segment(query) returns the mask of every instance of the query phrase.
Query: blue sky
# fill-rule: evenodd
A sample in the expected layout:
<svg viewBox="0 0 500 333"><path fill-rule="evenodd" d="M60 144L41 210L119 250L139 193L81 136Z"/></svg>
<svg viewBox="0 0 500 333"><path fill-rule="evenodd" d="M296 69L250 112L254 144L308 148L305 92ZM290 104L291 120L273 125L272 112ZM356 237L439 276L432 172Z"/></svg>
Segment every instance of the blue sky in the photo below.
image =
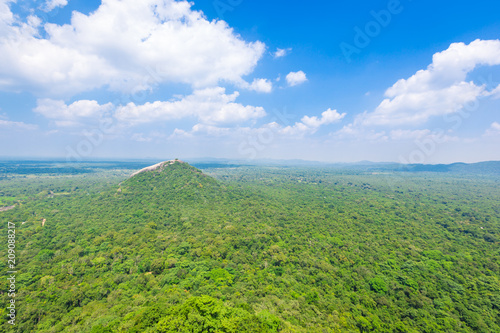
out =
<svg viewBox="0 0 500 333"><path fill-rule="evenodd" d="M350 162L363 160L411 163L440 163L500 160L500 18L500 3L489 1L462 2L450 1L336 1L298 2L247 0L220 0L185 2L161 0L84 1L74 0L19 1L0 0L0 157L56 157L71 160L98 158L188 158L210 157L240 159L299 159L334 162Z"/></svg>

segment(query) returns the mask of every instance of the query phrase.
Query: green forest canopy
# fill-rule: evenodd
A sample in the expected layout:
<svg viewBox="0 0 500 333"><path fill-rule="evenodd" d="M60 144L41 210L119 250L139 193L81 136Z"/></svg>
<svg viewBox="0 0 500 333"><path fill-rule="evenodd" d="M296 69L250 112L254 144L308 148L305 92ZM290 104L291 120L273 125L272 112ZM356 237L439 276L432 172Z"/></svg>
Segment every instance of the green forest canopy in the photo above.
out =
<svg viewBox="0 0 500 333"><path fill-rule="evenodd" d="M7 220L16 223L18 310L17 324L13 329L7 324L6 309L2 307L0 331L35 332L500 332L500 189L498 176L422 172L416 173L350 171L318 167L239 167L207 169L203 172L185 163L177 162L167 167L126 178L131 172L125 168L57 175L40 173L9 176L0 181L0 199L17 208L0 213L5 240ZM6 279L0 283L2 304L7 304L7 283ZM2 271L7 271L6 262L1 262ZM1 256L8 257L5 247Z"/></svg>

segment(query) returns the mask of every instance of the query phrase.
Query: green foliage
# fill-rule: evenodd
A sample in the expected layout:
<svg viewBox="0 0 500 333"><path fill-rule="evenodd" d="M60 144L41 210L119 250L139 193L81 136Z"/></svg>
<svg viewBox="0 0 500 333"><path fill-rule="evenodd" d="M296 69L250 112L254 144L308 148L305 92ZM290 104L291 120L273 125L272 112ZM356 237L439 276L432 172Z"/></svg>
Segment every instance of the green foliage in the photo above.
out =
<svg viewBox="0 0 500 333"><path fill-rule="evenodd" d="M162 259L156 259L151 263L150 268L152 273L158 275L162 273L164 269L164 260Z"/></svg>
<svg viewBox="0 0 500 333"><path fill-rule="evenodd" d="M210 278L219 286L232 285L233 283L233 277L227 270L223 269L213 269L210 273Z"/></svg>
<svg viewBox="0 0 500 333"><path fill-rule="evenodd" d="M48 261L53 258L54 254L54 251L46 249L42 249L36 256L35 259L39 260L40 261Z"/></svg>
<svg viewBox="0 0 500 333"><path fill-rule="evenodd" d="M205 295L198 297L193 297L187 300L184 304L170 308L167 315L160 321L156 327L156 332L161 333L166 333L183 332L187 333L222 332L232 333L243 332L278 332L281 325L279 319L267 312L263 312L257 316L241 309L236 309L225 306L221 301Z"/></svg>
<svg viewBox="0 0 500 333"><path fill-rule="evenodd" d="M62 175L10 175L0 182L2 198L14 198L15 209L0 212L2 219L16 223L18 315L14 332L366 332L500 332L500 206L499 177L423 173L373 174L358 170L341 170L313 168L237 167L201 171L179 161L162 169L127 177L126 169L110 169ZM8 331L4 308L0 321L0 332ZM3 305L10 299L5 293L0 295ZM8 290L6 281L0 281L1 290ZM0 256L7 257L7 251L0 248ZM0 263L0 269L7 271L6 262ZM0 228L6 236L6 224L1 224Z"/></svg>
<svg viewBox="0 0 500 333"><path fill-rule="evenodd" d="M382 278L378 277L376 277L369 280L369 283L372 290L378 293L386 293L388 290L387 286L385 282Z"/></svg>
<svg viewBox="0 0 500 333"><path fill-rule="evenodd" d="M113 333L112 329L99 324L93 327L92 328L90 332L91 333Z"/></svg>

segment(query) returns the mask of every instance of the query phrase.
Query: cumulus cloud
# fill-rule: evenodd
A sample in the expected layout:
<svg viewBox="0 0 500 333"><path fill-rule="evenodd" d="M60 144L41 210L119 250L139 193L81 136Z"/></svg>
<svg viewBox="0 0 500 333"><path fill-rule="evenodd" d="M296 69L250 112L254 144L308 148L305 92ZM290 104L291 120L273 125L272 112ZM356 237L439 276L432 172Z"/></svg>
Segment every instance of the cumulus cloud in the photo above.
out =
<svg viewBox="0 0 500 333"><path fill-rule="evenodd" d="M103 87L129 93L138 90L146 90L157 84L168 82L190 84L196 89L216 85L221 81L239 84L244 76L251 73L265 50L265 45L260 42L246 42L223 21L208 21L203 13L191 9L192 4L186 1L160 0L108 0L103 2L97 10L88 15L73 11L71 24L59 25L50 23L40 26L40 20L32 19L26 22L20 22L13 15L5 1L0 2L0 78L0 89L14 91L25 90L52 96L71 96L77 93ZM51 1L54 5L63 1ZM39 34L42 28L47 34Z"/></svg>
<svg viewBox="0 0 500 333"><path fill-rule="evenodd" d="M7 0L0 0L0 32L1 32L3 36L8 30L9 26L13 24L15 21L14 16L10 9L9 4L9 3L13 1Z"/></svg>
<svg viewBox="0 0 500 333"><path fill-rule="evenodd" d="M278 47L274 54L273 53L274 58L280 58L285 56L292 51L292 48L283 49L279 48Z"/></svg>
<svg viewBox="0 0 500 333"><path fill-rule="evenodd" d="M287 126L281 129L280 128L280 133L290 135L300 135L308 133L313 133L317 131L322 125L326 125L334 123L339 121L345 117L346 113L341 114L334 110L328 109L322 113L321 118L319 118L316 116L308 117L310 116L304 116L301 120L301 122L297 122L292 126Z"/></svg>
<svg viewBox="0 0 500 333"><path fill-rule="evenodd" d="M282 127L274 122L272 123L265 124L259 127L251 127L247 126L243 127L238 126L236 127L225 127L217 125L212 125L199 123L195 125L188 131L176 128L169 138L172 139L181 139L201 137L217 137L215 138L226 137L230 141L243 139L260 134L268 130L273 130L277 135Z"/></svg>
<svg viewBox="0 0 500 333"><path fill-rule="evenodd" d="M359 120L362 125L395 125L418 124L426 122L431 117L457 112L469 103L473 103L481 96L487 96L493 92L486 91L486 86L478 86L471 82L466 82L467 74L474 70L478 65L491 66L500 64L500 40L475 40L469 44L459 43L451 44L447 50L434 54L432 63L424 70L420 70L408 79L401 79L385 92L385 98L373 112L363 114Z"/></svg>
<svg viewBox="0 0 500 333"><path fill-rule="evenodd" d="M454 85L440 89L417 92L404 93L396 96L392 99L384 99L373 113L364 114L363 125L394 125L421 124L426 122L430 117L443 115L452 113L461 109L466 105L475 101L484 91L484 87L477 86L471 82L461 82Z"/></svg>
<svg viewBox="0 0 500 333"><path fill-rule="evenodd" d="M258 92L266 93L270 93L272 90L273 86L272 82L266 79L254 79L254 81L250 84L244 81L243 82L240 86L245 89L246 89Z"/></svg>
<svg viewBox="0 0 500 333"><path fill-rule="evenodd" d="M84 117L93 117L108 109L111 105L111 103L103 105L99 105L97 101L93 100L79 100L67 106L64 101L60 100L44 99L37 100L37 106L34 111L43 115L48 118L57 119L62 119L60 118L68 119Z"/></svg>
<svg viewBox="0 0 500 333"><path fill-rule="evenodd" d="M296 72L291 72L286 76L286 80L289 86L295 86L303 83L307 81L306 75L303 71L300 71Z"/></svg>
<svg viewBox="0 0 500 333"><path fill-rule="evenodd" d="M340 120L346 115L345 113L341 114L338 113L337 110L333 110L329 109L323 112L321 118L319 118L316 116L308 117L310 116L304 116L301 120L305 125L312 128L316 128L321 126L323 125L330 124L336 122Z"/></svg>
<svg viewBox="0 0 500 333"><path fill-rule="evenodd" d="M95 100L80 100L68 105L63 100L39 99L36 106L33 111L40 114L49 119L54 120L56 125L62 127L77 126L82 124L80 123L86 119L97 119L113 109L112 103L101 105Z"/></svg>
<svg viewBox="0 0 500 333"><path fill-rule="evenodd" d="M500 136L500 123L496 122L493 122L490 127L490 128L487 129L485 133L485 136Z"/></svg>
<svg viewBox="0 0 500 333"><path fill-rule="evenodd" d="M181 138L189 138L193 136L192 134L187 131L177 128L176 128L170 136L169 138L172 139Z"/></svg>
<svg viewBox="0 0 500 333"><path fill-rule="evenodd" d="M321 117L311 116L304 116L300 122L296 122L293 126L283 126L274 121L257 127L223 127L218 124L212 124L200 123L193 126L189 132L181 129L176 128L170 138L191 138L196 136L217 137L229 137L232 139L248 139L248 137L261 136L259 135L269 136L272 132L271 136L286 138L293 136L302 137L306 135L314 134L321 126L331 124L339 121L345 117L345 113L340 114L335 110L329 109L322 113Z"/></svg>
<svg viewBox="0 0 500 333"><path fill-rule="evenodd" d="M202 122L207 124L224 123L236 123L263 117L267 114L262 107L246 106L234 102L239 95L238 91L227 96L224 88L216 87L197 90L190 95L174 101L158 101L141 105L137 105L133 103L118 107L115 113L115 117L119 120L133 125L141 123L149 123L157 121L167 121L173 119L179 119L187 117L195 117Z"/></svg>
<svg viewBox="0 0 500 333"><path fill-rule="evenodd" d="M49 12L56 8L57 7L63 7L67 5L68 1L66 0L47 0L43 6L42 7L43 10L47 12Z"/></svg>
<svg viewBox="0 0 500 333"><path fill-rule="evenodd" d="M36 125L31 124L27 124L23 122L17 122L13 121L5 120L0 119L0 128L13 129L32 130L34 130L38 128L38 126Z"/></svg>
<svg viewBox="0 0 500 333"><path fill-rule="evenodd" d="M87 119L98 119L104 116L114 118L120 124L131 126L142 124L182 119L192 117L205 124L238 123L263 117L267 114L263 108L235 103L239 93L225 94L225 88L217 87L197 90L187 96L183 96L171 101L156 101L138 105L132 102L125 105L114 105L110 103L100 105L97 101L81 100L68 105L63 100L43 99L38 100L37 106L33 111L42 115L49 119L54 120L57 126L78 126Z"/></svg>
<svg viewBox="0 0 500 333"><path fill-rule="evenodd" d="M500 99L500 85L498 85L495 89L490 92L489 95L492 96L493 99Z"/></svg>

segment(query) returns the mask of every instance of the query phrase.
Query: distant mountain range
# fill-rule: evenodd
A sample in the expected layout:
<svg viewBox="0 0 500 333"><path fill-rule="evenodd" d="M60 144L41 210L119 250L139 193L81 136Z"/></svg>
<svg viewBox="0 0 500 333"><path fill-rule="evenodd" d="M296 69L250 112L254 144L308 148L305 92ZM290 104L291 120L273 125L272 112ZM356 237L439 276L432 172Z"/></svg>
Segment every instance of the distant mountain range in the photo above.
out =
<svg viewBox="0 0 500 333"><path fill-rule="evenodd" d="M431 164L403 164L391 162L378 162L364 161L352 163L327 163L299 160L261 160L251 161L225 160L221 159L213 160L205 159L207 160L187 160L193 165L199 168L227 167L250 166L271 166L294 167L318 167L350 170L354 170L362 172L429 172L452 173L483 174L500 174L500 161L490 161L474 163Z"/></svg>
<svg viewBox="0 0 500 333"><path fill-rule="evenodd" d="M408 165L402 167L407 169L407 171L420 172L424 171L433 172L441 172L464 173L489 174L500 174L500 161L491 161L487 162L484 162L468 164L464 163L442 164L433 165L417 164Z"/></svg>
<svg viewBox="0 0 500 333"><path fill-rule="evenodd" d="M483 174L500 174L500 161L487 161L489 162L470 163L472 164L463 163L441 164L409 164L387 163L356 163L342 166L338 164L338 167L349 169L348 168L366 171L395 172L428 172L451 173Z"/></svg>
<svg viewBox="0 0 500 333"><path fill-rule="evenodd" d="M201 169L224 168L255 167L308 167L334 169L346 171L365 172L427 172L496 175L500 175L500 161L490 161L474 163L430 164L403 164L391 162L376 162L364 161L353 163L330 163L299 160L248 160L205 158L198 159L186 159L186 161L195 167ZM0 159L0 177L10 174L73 174L94 172L98 169L107 169L138 170L155 164L162 161L153 159L143 160L122 160L118 161L108 160L90 160L77 163L69 163L62 160L38 160L18 159L14 160Z"/></svg>

